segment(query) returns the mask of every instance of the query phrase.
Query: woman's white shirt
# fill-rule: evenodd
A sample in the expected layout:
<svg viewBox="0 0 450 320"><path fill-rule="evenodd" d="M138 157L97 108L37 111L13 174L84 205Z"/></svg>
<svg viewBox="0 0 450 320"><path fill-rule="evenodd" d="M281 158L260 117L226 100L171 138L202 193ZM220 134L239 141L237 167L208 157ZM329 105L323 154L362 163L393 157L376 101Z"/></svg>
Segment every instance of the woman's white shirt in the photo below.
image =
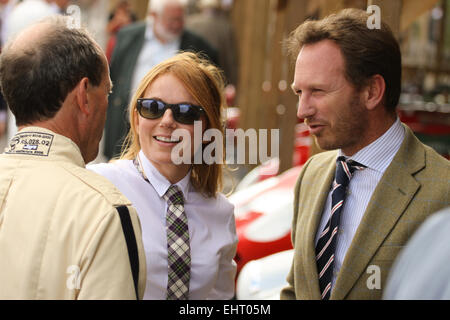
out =
<svg viewBox="0 0 450 320"><path fill-rule="evenodd" d="M175 184L182 190L185 200L184 206L188 221L191 251L191 272L189 294L189 299L231 299L234 294L234 283L236 271L236 264L233 259L235 255L238 241L235 228L234 207L223 194L219 194L214 198L207 198L195 191L190 182L190 174ZM114 163L89 165L87 168L109 179L132 203L137 210L140 219L147 266L147 282L144 299L153 299L162 300L166 298L168 274L167 251L166 222L167 205L163 197L171 184L151 163L141 151L139 155L144 172L149 182L145 181L134 165L132 160L119 160Z"/></svg>

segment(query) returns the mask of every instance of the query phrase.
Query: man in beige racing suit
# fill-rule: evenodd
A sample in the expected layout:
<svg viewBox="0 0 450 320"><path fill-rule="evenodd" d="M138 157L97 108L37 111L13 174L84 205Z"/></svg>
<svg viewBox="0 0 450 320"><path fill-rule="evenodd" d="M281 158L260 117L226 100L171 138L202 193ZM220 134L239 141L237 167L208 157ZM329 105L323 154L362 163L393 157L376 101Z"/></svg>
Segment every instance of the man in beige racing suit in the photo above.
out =
<svg viewBox="0 0 450 320"><path fill-rule="evenodd" d="M15 117L19 131L12 139L0 159L0 299L131 299L142 298L145 287L146 269L139 220L129 201L105 179L85 169L85 164L95 159L103 130L111 85L107 61L100 48L84 30L70 28L67 19L59 17L45 20L23 31L5 47L0 59L0 82L5 98Z"/></svg>

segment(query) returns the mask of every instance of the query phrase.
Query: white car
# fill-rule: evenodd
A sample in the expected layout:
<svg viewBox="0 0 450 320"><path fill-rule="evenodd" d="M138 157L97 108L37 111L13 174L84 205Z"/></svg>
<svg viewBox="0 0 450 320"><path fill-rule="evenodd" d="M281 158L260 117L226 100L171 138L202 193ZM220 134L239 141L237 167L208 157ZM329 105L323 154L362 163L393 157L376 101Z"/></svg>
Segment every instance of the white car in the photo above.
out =
<svg viewBox="0 0 450 320"><path fill-rule="evenodd" d="M235 193L229 197L230 202L234 204L235 208L236 229L239 240L235 260L237 264L237 269L238 275L243 266L249 262L281 251L288 250L292 248L290 231L292 223L294 192L295 184L302 166L297 166L288 170L282 174L252 185Z"/></svg>
<svg viewBox="0 0 450 320"><path fill-rule="evenodd" d="M236 294L236 298L239 300L280 300L280 291L287 285L286 278L291 267L294 250L292 249L279 252L260 259L248 262L242 269L237 279Z"/></svg>

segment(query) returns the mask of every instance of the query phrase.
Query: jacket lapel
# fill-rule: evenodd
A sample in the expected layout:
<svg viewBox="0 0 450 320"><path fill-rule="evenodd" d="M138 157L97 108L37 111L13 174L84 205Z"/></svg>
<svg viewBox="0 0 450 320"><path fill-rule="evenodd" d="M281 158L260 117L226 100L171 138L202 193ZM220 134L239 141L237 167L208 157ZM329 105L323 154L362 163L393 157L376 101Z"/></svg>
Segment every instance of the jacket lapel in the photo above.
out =
<svg viewBox="0 0 450 320"><path fill-rule="evenodd" d="M304 192L305 196L303 200L304 205L300 206L299 212L301 212L304 220L300 223L306 227L303 233L302 231L301 246L302 256L308 258L302 259L306 283L308 283L309 295L310 299L321 299L318 276L317 266L315 256L315 238L321 219L322 214L331 185L334 178L335 170L336 166L335 161L329 161L316 170L311 171L316 173L309 178L305 187L311 190ZM334 152L332 158L337 158ZM317 198L313 197L312 194L316 194Z"/></svg>
<svg viewBox="0 0 450 320"><path fill-rule="evenodd" d="M348 250L331 295L331 299L344 299L361 275L365 272L369 262L404 212L420 186L419 182L412 175L422 169L425 165L425 158L423 149L409 128L405 126L406 130L405 139L400 149L378 184L370 201L352 242Z"/></svg>

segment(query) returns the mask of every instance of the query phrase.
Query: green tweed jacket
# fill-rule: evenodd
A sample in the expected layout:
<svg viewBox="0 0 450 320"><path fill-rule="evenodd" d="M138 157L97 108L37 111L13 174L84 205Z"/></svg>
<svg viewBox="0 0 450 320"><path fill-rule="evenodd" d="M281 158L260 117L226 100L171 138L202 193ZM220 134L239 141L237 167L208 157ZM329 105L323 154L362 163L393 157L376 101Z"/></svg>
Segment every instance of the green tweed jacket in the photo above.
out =
<svg viewBox="0 0 450 320"><path fill-rule="evenodd" d="M406 125L406 136L399 150L377 186L346 255L331 295L331 299L381 299L390 269L395 259L419 225L431 214L450 205L450 162L419 141ZM328 193L334 176L337 151L331 151L316 155L307 162L301 172L295 188L294 213L292 232L292 240L295 250L292 266L287 278L288 286L281 291L281 299L321 299L315 256L315 248L314 241ZM374 285L374 276L380 276L380 285Z"/></svg>

